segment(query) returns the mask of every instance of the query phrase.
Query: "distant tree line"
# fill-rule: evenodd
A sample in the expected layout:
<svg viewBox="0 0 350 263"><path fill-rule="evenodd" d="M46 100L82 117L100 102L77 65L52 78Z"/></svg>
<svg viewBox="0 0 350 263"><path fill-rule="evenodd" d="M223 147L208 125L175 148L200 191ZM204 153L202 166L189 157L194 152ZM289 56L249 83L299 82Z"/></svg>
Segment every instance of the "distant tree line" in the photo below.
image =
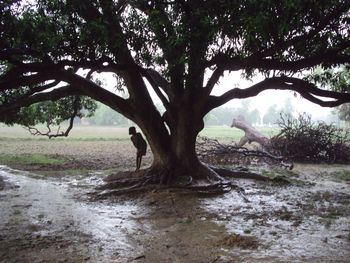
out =
<svg viewBox="0 0 350 263"><path fill-rule="evenodd" d="M79 120L81 124L93 125L110 126L126 126L129 124L129 120L122 115L117 112L109 107L101 103L97 103L97 108L93 116Z"/></svg>
<svg viewBox="0 0 350 263"><path fill-rule="evenodd" d="M279 107L275 104L269 106L263 115L257 108L251 109L251 100L244 100L239 108L229 107L220 107L213 110L205 116L204 121L206 126L230 126L234 117L243 116L247 122L253 125L265 125L267 126L276 125L280 119L281 113L291 115L295 112L295 110L291 102L290 98L286 98L283 107ZM91 125L112 126L129 126L130 121L117 112L105 105L97 102L97 108L93 116L76 121L78 123ZM335 114L331 120L328 115L326 122L336 122L336 114L341 115L341 111L339 109ZM347 115L349 104L345 104L341 107L344 109L344 114L347 118ZM156 106L160 109L160 112L164 112L160 104Z"/></svg>
<svg viewBox="0 0 350 263"><path fill-rule="evenodd" d="M233 118L239 116L243 116L247 122L253 125L257 125L261 124L266 125L275 125L278 121L282 112L286 114L292 115L294 111L294 108L291 102L290 98L287 98L283 106L279 108L276 104L271 105L262 116L261 113L258 109L250 109L251 101L247 100L243 101L241 107L237 108L229 107L223 107L217 108L211 111L204 119L206 126L210 126L219 125L217 126L225 125L230 126Z"/></svg>

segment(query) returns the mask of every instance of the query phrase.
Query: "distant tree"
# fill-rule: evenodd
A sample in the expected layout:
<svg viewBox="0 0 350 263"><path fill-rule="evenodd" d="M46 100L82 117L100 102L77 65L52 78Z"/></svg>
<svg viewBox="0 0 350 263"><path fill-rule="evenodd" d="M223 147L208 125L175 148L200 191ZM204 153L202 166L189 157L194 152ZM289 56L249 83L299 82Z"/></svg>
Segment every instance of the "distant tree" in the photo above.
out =
<svg viewBox="0 0 350 263"><path fill-rule="evenodd" d="M260 124L261 119L260 112L258 109L254 109L254 110L250 112L249 117L249 123L254 124Z"/></svg>
<svg viewBox="0 0 350 263"><path fill-rule="evenodd" d="M220 123L219 122L219 121L217 117L214 113L210 112L212 113L208 113L204 118L205 127L206 126L211 126L224 125Z"/></svg>
<svg viewBox="0 0 350 263"><path fill-rule="evenodd" d="M286 113L284 114L292 115L294 111L294 107L292 103L290 98L287 98L284 103L284 105L282 109L281 108L281 112Z"/></svg>
<svg viewBox="0 0 350 263"><path fill-rule="evenodd" d="M91 124L100 125L109 125L124 126L128 125L128 119L126 118L122 115L103 104L99 103L98 102L96 111L93 116L88 119Z"/></svg>
<svg viewBox="0 0 350 263"><path fill-rule="evenodd" d="M266 113L264 114L263 119L263 124L267 125L271 125L276 124L278 120L280 115L280 111L277 110L277 106L275 103L268 108Z"/></svg>

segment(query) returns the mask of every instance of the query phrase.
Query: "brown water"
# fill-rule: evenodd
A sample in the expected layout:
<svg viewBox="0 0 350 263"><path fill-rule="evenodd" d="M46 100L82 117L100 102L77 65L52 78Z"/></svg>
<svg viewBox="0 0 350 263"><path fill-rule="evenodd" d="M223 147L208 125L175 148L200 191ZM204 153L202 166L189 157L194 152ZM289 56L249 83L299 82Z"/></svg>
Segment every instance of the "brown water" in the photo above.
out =
<svg viewBox="0 0 350 263"><path fill-rule="evenodd" d="M334 179L334 172L350 170L349 166L301 166L296 168L292 185L269 183L259 183L249 180L240 180L235 182L246 190L245 199L235 191L221 196L206 198L170 192L164 190L135 197L121 197L103 201L90 202L87 193L93 191L93 187L101 183L104 172L91 172L87 174L75 175L43 176L0 166L0 176L5 182L4 188L0 193L0 262L350 262L350 193L348 181ZM244 240L254 239L253 245L245 245ZM228 238L239 235L239 239Z"/></svg>

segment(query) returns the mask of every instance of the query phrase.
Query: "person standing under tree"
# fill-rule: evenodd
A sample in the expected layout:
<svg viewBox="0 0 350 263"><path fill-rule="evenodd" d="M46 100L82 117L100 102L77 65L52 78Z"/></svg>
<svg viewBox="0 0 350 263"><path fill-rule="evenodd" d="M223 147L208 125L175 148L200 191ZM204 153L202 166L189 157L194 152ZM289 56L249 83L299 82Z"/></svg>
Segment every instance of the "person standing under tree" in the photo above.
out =
<svg viewBox="0 0 350 263"><path fill-rule="evenodd" d="M146 141L144 139L141 134L142 133L136 132L136 127L130 127L129 130L129 134L133 136L131 136L131 141L132 141L137 150L136 161L136 170L137 172L140 168L141 164L142 156L146 155L147 145Z"/></svg>

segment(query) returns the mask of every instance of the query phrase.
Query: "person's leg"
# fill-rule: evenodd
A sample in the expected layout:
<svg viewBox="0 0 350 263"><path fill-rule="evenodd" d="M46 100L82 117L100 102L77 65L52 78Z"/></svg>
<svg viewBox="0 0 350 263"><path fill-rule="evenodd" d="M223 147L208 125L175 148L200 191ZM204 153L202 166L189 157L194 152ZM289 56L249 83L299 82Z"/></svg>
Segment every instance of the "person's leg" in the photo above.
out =
<svg viewBox="0 0 350 263"><path fill-rule="evenodd" d="M137 160L138 160L137 166L137 170L139 170L141 166L142 156L143 155L139 155Z"/></svg>
<svg viewBox="0 0 350 263"><path fill-rule="evenodd" d="M137 153L136 160L136 172L139 168L139 156Z"/></svg>

